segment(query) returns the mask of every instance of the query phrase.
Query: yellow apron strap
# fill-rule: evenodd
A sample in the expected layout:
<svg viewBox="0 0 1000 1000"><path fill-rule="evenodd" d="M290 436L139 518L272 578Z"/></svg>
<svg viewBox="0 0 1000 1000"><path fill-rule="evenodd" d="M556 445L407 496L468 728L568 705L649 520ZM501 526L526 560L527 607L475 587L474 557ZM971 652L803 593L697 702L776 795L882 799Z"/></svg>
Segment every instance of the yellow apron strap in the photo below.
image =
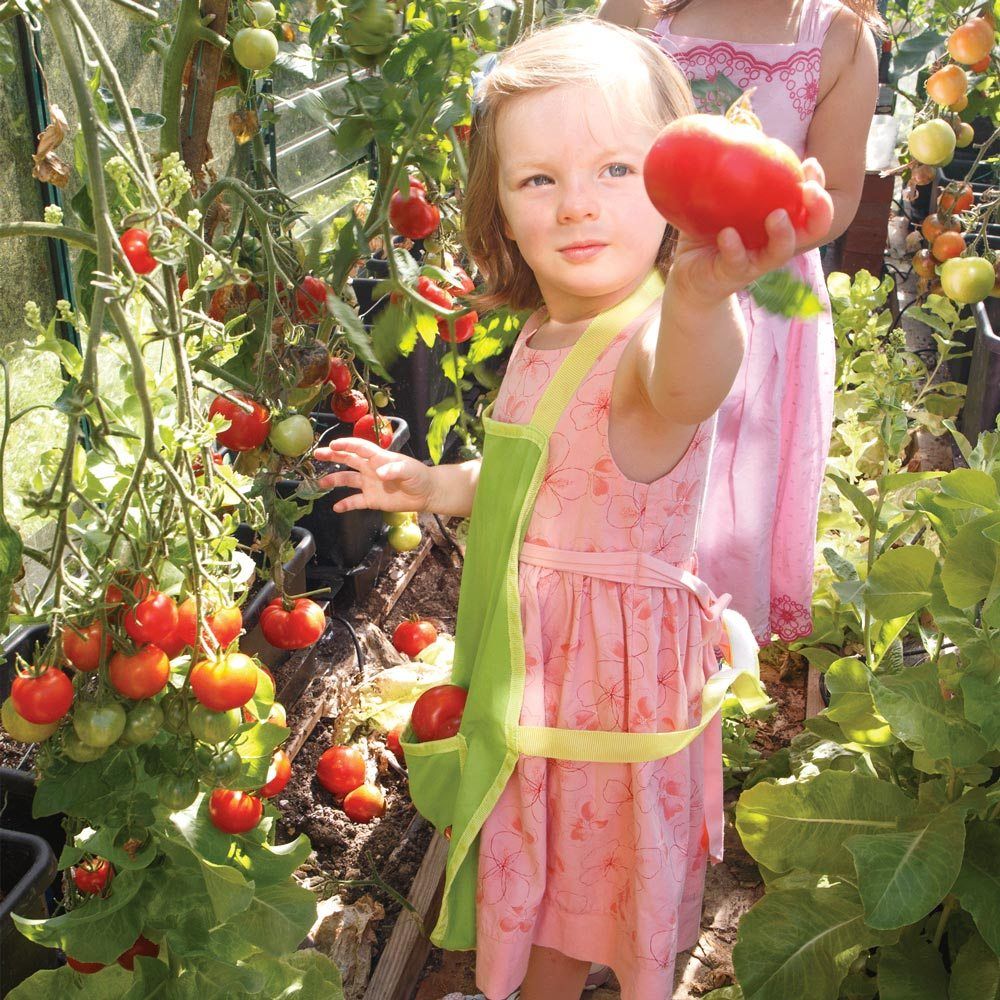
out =
<svg viewBox="0 0 1000 1000"><path fill-rule="evenodd" d="M565 359L537 405L529 425L539 431L547 438L551 433L576 390L601 354L612 340L636 318L640 315L664 292L664 281L658 270L654 269L631 295L616 306L598 315L587 328Z"/></svg>
<svg viewBox="0 0 1000 1000"><path fill-rule="evenodd" d="M518 726L517 747L520 754L571 761L609 763L641 763L656 760L676 753L687 746L704 731L721 708L727 693L731 688L747 715L769 704L769 699L760 682L756 642L747 621L735 611L727 609L722 612L722 622L729 639L729 664L710 677L703 687L700 724L689 729L655 733L588 731L550 727Z"/></svg>

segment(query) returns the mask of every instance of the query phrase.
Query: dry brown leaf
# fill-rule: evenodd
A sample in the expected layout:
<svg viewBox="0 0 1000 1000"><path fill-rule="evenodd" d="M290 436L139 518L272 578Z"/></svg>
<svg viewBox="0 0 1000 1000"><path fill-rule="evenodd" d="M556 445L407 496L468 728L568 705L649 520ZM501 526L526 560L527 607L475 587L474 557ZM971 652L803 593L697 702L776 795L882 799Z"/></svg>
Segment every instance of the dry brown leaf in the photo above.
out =
<svg viewBox="0 0 1000 1000"><path fill-rule="evenodd" d="M233 112L229 117L229 126L237 144L244 144L252 140L259 130L259 120L256 112L251 109L246 109L241 111Z"/></svg>

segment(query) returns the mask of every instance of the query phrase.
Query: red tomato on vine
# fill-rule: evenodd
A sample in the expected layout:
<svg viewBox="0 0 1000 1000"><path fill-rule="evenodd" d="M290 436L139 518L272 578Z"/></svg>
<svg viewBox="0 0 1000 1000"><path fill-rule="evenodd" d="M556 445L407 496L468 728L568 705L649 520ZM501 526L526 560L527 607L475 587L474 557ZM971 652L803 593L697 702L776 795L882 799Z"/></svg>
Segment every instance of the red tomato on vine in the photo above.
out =
<svg viewBox="0 0 1000 1000"><path fill-rule="evenodd" d="M391 424L388 419L381 417L376 418L371 414L367 414L359 419L354 425L353 436L368 440L379 445L382 449L387 449L391 446L393 439L393 432Z"/></svg>
<svg viewBox="0 0 1000 1000"><path fill-rule="evenodd" d="M13 681L10 697L14 707L20 717L33 724L42 725L56 722L67 714L74 701L74 689L70 678L59 668L44 666L35 671L19 675Z"/></svg>
<svg viewBox="0 0 1000 1000"><path fill-rule="evenodd" d="M247 832L257 826L263 814L263 804L261 799L249 793L237 790L215 789L211 794L209 802L209 814L212 824L222 832L229 834L241 834Z"/></svg>
<svg viewBox="0 0 1000 1000"><path fill-rule="evenodd" d="M263 405L243 393L235 392L231 396L242 401L244 406L224 396L217 396L209 407L209 416L220 415L230 422L230 427L218 433L217 439L221 445L235 451L249 451L263 444L271 430L270 411Z"/></svg>
<svg viewBox="0 0 1000 1000"><path fill-rule="evenodd" d="M413 239L421 239L430 235L440 224L440 213L437 207L427 201L425 188L421 183L410 180L409 197L404 198L398 188L391 196L389 208L389 220L393 228L403 236Z"/></svg>
<svg viewBox="0 0 1000 1000"><path fill-rule="evenodd" d="M133 271L137 274L144 275L150 273L158 266L158 262L149 251L149 231L137 228L131 228L124 231L119 238L121 248Z"/></svg>
<svg viewBox="0 0 1000 1000"><path fill-rule="evenodd" d="M313 644L319 639L326 627L326 620L322 608L309 598L298 598L293 601L291 608L286 608L283 598L276 598L265 607L260 616L260 622L264 637L271 645L284 650L300 649Z"/></svg>

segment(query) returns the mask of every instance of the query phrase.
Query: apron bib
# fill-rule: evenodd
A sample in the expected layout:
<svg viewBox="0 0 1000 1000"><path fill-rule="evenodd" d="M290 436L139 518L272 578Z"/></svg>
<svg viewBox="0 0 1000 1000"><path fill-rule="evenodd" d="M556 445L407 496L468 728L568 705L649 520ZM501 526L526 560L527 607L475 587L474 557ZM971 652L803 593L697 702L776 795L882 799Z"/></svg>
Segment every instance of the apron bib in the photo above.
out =
<svg viewBox="0 0 1000 1000"><path fill-rule="evenodd" d="M418 811L441 832L452 827L440 914L430 940L445 950L475 949L479 833L522 755L591 762L636 763L663 758L686 747L709 725L731 688L749 713L769 702L759 682L756 642L745 620L725 607L728 597L716 600L703 582L688 572L642 552L570 552L523 544L526 530L547 464L549 437L577 389L612 340L663 293L663 279L655 270L629 298L596 317L568 354L544 392L528 425L502 424L484 413L485 438L482 465L471 516L460 592L452 683L467 689L468 695L459 733L447 739L416 744L408 727L401 741L408 767L410 795ZM697 596L708 620L719 622L718 640L729 663L704 683L700 724L687 730L656 733L600 732L519 725L526 672L519 595L518 559L613 580L688 589ZM705 805L721 810L721 801Z"/></svg>

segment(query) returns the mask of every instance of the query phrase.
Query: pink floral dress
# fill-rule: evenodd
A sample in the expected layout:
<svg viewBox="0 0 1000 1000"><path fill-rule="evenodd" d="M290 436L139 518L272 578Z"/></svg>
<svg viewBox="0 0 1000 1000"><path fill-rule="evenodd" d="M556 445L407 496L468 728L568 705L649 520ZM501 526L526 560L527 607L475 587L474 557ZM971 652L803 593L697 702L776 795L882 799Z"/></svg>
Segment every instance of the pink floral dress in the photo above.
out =
<svg viewBox="0 0 1000 1000"><path fill-rule="evenodd" d="M620 981L624 1000L664 999L672 993L675 955L697 941L707 854L721 855L721 732L717 719L692 745L672 756L644 764L577 763L523 755L481 832L477 908L477 984L490 1000L502 1000L522 983L532 945L548 946L574 958L610 965ZM699 722L703 683L717 669L713 646L719 634L689 590L620 583L528 562L530 550L644 553L696 573L694 547L713 438L714 418L698 427L684 456L669 473L647 486L630 480L618 469L607 442L612 385L617 364L630 338L659 316L659 300L612 341L583 382L553 431L547 467L528 528L518 576L527 668L520 724L647 732L686 728ZM530 319L514 348L493 415L502 422L525 423L568 350L536 350L529 345L538 317Z"/></svg>
<svg viewBox="0 0 1000 1000"><path fill-rule="evenodd" d="M811 320L788 320L763 311L746 294L740 297L749 333L746 354L730 395L719 412L717 440L698 549L701 576L713 590L732 594L732 607L746 617L759 641L768 642L774 633L786 641L810 634L814 555L819 499L832 428L835 343L818 249L796 257L789 267L815 289L828 311ZM837 0L803 0L797 41L787 44L737 43L675 34L667 17L658 22L652 37L675 59L692 84L701 111L722 111L738 92L756 87L751 103L767 134L780 139L803 157L810 123L817 103L823 41L831 21L843 5Z"/></svg>

